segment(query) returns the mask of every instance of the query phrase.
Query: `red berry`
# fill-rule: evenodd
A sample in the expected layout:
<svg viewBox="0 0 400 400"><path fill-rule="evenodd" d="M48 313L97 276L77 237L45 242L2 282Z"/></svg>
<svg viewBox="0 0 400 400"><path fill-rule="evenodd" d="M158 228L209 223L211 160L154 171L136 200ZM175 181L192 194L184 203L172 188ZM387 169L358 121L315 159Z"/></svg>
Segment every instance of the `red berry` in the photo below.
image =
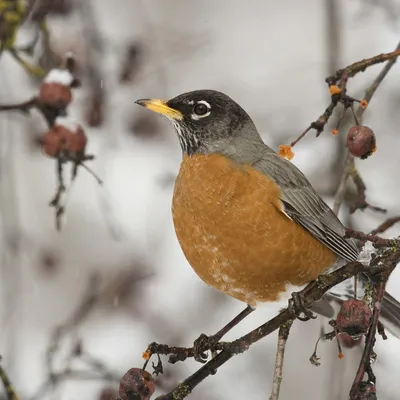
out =
<svg viewBox="0 0 400 400"><path fill-rule="evenodd" d="M87 138L81 126L78 126L77 130L69 136L68 149L70 153L80 154L84 154L87 142Z"/></svg>
<svg viewBox="0 0 400 400"><path fill-rule="evenodd" d="M43 152L50 157L55 157L58 155L61 150L62 146L62 144L58 135L54 134L55 133L51 130L50 129L42 138L42 144Z"/></svg>
<svg viewBox="0 0 400 400"><path fill-rule="evenodd" d="M154 381L150 373L144 370L137 368L132 368L125 373L120 382L119 391L119 395L122 400L150 400L151 397L155 390L155 386Z"/></svg>
<svg viewBox="0 0 400 400"><path fill-rule="evenodd" d="M71 88L60 83L54 82L42 82L40 87L39 100L41 103L58 109L62 109L68 106L72 99L72 95Z"/></svg>
<svg viewBox="0 0 400 400"><path fill-rule="evenodd" d="M87 142L87 138L81 126L77 125L73 131L73 128L65 126L56 122L55 125L43 136L42 140L44 153L51 157L57 157L60 152L63 151L70 156L73 157L84 154Z"/></svg>
<svg viewBox="0 0 400 400"><path fill-rule="evenodd" d="M368 127L359 125L357 125L350 128L347 134L347 140L346 145L349 151L352 156L362 158L360 159L365 159L371 155L376 149L376 141L374 132Z"/></svg>
<svg viewBox="0 0 400 400"><path fill-rule="evenodd" d="M114 400L116 399L118 395L115 389L114 388L106 387L102 389L99 395L98 400Z"/></svg>
<svg viewBox="0 0 400 400"><path fill-rule="evenodd" d="M66 148L68 140L70 133L66 128L60 125L55 125L42 137L43 149L44 153L51 157L56 157L60 152Z"/></svg>

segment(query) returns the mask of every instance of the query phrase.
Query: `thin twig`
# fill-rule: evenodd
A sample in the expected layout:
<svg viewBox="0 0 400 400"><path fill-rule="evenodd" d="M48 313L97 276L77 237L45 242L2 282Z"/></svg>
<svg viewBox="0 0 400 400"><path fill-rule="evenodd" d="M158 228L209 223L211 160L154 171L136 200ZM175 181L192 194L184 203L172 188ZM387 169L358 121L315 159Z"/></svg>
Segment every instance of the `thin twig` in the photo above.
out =
<svg viewBox="0 0 400 400"><path fill-rule="evenodd" d="M350 210L350 214L351 214L358 210L363 210L368 208L376 212L385 213L388 211L380 207L374 206L368 203L366 199L366 191L367 189L365 184L356 167L353 159L349 166L349 176L352 178L353 182L357 189L357 198L353 205L351 205Z"/></svg>
<svg viewBox="0 0 400 400"><path fill-rule="evenodd" d="M354 164L354 159L347 150L347 155L344 170L341 176L339 184L335 195L333 207L333 211L337 216L338 214L341 206L344 200L346 189L347 180L351 169Z"/></svg>
<svg viewBox="0 0 400 400"><path fill-rule="evenodd" d="M396 217L390 218L385 221L376 228L370 232L371 235L375 235L380 233L384 233L386 231L394 225L400 222L400 216Z"/></svg>
<svg viewBox="0 0 400 400"><path fill-rule="evenodd" d="M103 40L96 22L94 15L92 2L89 1L77 2L83 24L85 37L87 40L87 58L88 56L87 76L89 81L90 89L89 100L87 104L86 117L88 125L97 127L102 124L104 117L104 113L105 95L103 74L101 68L103 64L102 61L104 47Z"/></svg>
<svg viewBox="0 0 400 400"><path fill-rule="evenodd" d="M345 238L354 238L360 240L365 243L365 242L369 241L373 243L374 243L375 247L392 247L397 243L399 243L399 240L380 238L382 237L377 236L374 234L364 234L363 232L357 231L347 228L346 229Z"/></svg>
<svg viewBox="0 0 400 400"><path fill-rule="evenodd" d="M46 380L36 391L28 400L42 400L45 396L54 386L59 385L64 382L68 380L83 381L111 381L117 383L121 378L116 374L111 373L103 374L99 371L93 370L74 370L67 368L59 372L52 374L52 380Z"/></svg>
<svg viewBox="0 0 400 400"><path fill-rule="evenodd" d="M316 130L318 136L321 134L325 126L328 122L340 100L339 96L337 96L332 98L332 102L326 109L322 115L315 121L312 122L295 140L290 143L290 146L294 146L312 129Z"/></svg>
<svg viewBox="0 0 400 400"><path fill-rule="evenodd" d="M380 72L374 81L365 91L364 99L369 103L378 88L392 67L393 67L397 60L397 56L388 61L384 67ZM363 115L366 109L367 108L359 107L356 112L356 115L359 120L362 120ZM400 55L400 42L399 42L394 52Z"/></svg>
<svg viewBox="0 0 400 400"><path fill-rule="evenodd" d="M24 102L13 104L8 104L0 105L0 111L19 111L24 113L25 114L29 113L30 109L37 107L38 101L39 100L35 97L33 98L28 100Z"/></svg>
<svg viewBox="0 0 400 400"><path fill-rule="evenodd" d="M54 368L54 360L61 346L61 342L65 336L78 327L87 317L94 308L100 296L99 288L100 282L99 277L96 272L89 279L87 288L81 301L78 306L64 323L55 329L51 337L50 342L46 351L47 377L34 394L30 400L40 400L49 391L66 380L103 380L115 382L119 380L118 375L109 369L102 361L83 351L80 339L74 344L67 358L66 366L60 370ZM71 368L71 362L77 360L87 368L77 369Z"/></svg>
<svg viewBox="0 0 400 400"><path fill-rule="evenodd" d="M382 302L385 292L386 283L388 276L382 278L382 282L378 285L375 304L374 302L372 321L367 335L364 349L357 373L356 374L350 393L350 400L359 400L361 392L365 391L367 385L375 387L376 379L372 371L371 364L371 356L373 351L373 347L375 343L375 338L377 330ZM366 372L368 376L368 381L366 382L362 381Z"/></svg>
<svg viewBox="0 0 400 400"><path fill-rule="evenodd" d="M19 400L19 396L17 394L8 376L8 375L0 363L0 379L2 381L3 385L5 391L7 396L7 400ZM1 363L1 355L0 357L0 361Z"/></svg>
<svg viewBox="0 0 400 400"><path fill-rule="evenodd" d="M389 61L370 87L366 91L365 100L369 101L395 62L398 56L400 56L400 42L394 52L382 54L356 62L344 68L339 70L331 76L327 77L325 81L329 86L338 85L341 93L332 94L330 104L319 118L311 123L295 140L290 143L290 146L294 146L312 129L316 130L316 135L319 136L323 131L326 125L329 121L334 111L339 103L342 103L345 108L351 108L356 99L347 96L346 92L347 80L370 67L376 64ZM360 105L355 117L357 120L361 120L362 115L364 111Z"/></svg>
<svg viewBox="0 0 400 400"><path fill-rule="evenodd" d="M387 60L388 62L381 71L370 86L366 89L364 99L369 103L379 86L395 63L400 53L400 42L399 42L394 52L377 56L355 63L336 73L336 78L341 76L342 72L347 72L349 77L353 76L358 72L363 71L370 66L376 64L378 59L381 62ZM335 195L334 206L334 211L337 215L344 200L345 191L350 172L354 163L354 158L347 150L347 155L345 164L338 189ZM366 108L359 106L355 114L361 125L362 122L362 118ZM392 54L393 58L387 58L388 54ZM327 83L330 78L332 82L332 77L327 79Z"/></svg>
<svg viewBox="0 0 400 400"><path fill-rule="evenodd" d="M325 80L327 83L339 81L343 74L346 74L349 78L353 77L360 72L364 72L368 68L372 66L383 62L390 61L397 58L400 54L400 42L395 50L389 53L385 53L366 59L356 62L348 66L343 69L338 70L335 74ZM380 80L374 89L372 89L374 93L377 88L384 78L390 69L392 65L384 72L386 73L380 75ZM373 93L372 93L370 98L372 97Z"/></svg>
<svg viewBox="0 0 400 400"><path fill-rule="evenodd" d="M76 310L72 314L64 323L56 328L52 334L50 342L46 351L46 358L49 377L53 375L53 361L55 354L59 349L62 338L70 331L78 326L78 324L86 318L92 310L98 300L99 292L99 286L100 282L99 277L96 273L89 277L87 288L84 293L84 296Z"/></svg>
<svg viewBox="0 0 400 400"><path fill-rule="evenodd" d="M291 325L292 327L293 320L289 320L286 324L282 325L279 329L277 348L275 367L272 389L271 395L269 400L278 400L280 391L281 384L283 377L283 369L284 357L286 345L290 331Z"/></svg>
<svg viewBox="0 0 400 400"><path fill-rule="evenodd" d="M46 121L49 128L53 126L57 117L62 116L66 116L66 110L63 108L52 107L48 105L41 103L37 96L26 101L20 103L12 104L6 104L0 105L0 111L18 111L28 115L31 109L37 109L41 113L43 117Z"/></svg>
<svg viewBox="0 0 400 400"><path fill-rule="evenodd" d="M229 322L215 334L209 337L203 334L195 341L194 346L190 348L170 346L154 342L150 344L143 355L146 360L142 369L146 368L150 359L153 354L162 355L169 355L168 363L174 364L179 361L184 361L188 358L194 357L198 361L204 363L207 358L206 351L210 350L213 351L215 347L222 338L226 334L243 320L251 313L255 310L249 305L244 309L238 315Z"/></svg>

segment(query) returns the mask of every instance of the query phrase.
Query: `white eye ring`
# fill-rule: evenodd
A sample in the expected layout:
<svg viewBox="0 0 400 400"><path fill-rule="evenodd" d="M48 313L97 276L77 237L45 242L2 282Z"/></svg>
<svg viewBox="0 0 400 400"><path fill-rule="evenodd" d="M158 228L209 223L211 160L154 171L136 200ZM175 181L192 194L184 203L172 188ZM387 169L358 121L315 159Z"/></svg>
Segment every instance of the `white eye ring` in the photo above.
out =
<svg viewBox="0 0 400 400"><path fill-rule="evenodd" d="M191 118L194 120L198 120L205 117L209 116L211 112L211 107L209 103L203 100L199 100L194 106L193 109L193 113L191 114ZM198 110L198 112L196 112L196 107ZM203 106L204 107L199 107L199 106ZM205 111L204 113L202 112Z"/></svg>

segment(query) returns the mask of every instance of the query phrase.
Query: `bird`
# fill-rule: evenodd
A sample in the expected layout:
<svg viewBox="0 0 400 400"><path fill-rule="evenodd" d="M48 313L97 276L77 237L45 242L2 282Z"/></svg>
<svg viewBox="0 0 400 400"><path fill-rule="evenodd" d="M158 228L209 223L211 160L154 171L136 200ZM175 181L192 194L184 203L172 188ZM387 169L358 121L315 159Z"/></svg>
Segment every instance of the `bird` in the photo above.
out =
<svg viewBox="0 0 400 400"><path fill-rule="evenodd" d="M300 290L319 276L330 272L348 262L357 260L359 253L356 243L351 239L345 237L345 227L327 204L317 193L303 173L290 161L280 156L264 142L249 114L236 102L226 94L213 90L196 90L181 94L169 100L153 99L139 99L136 103L167 118L173 125L177 134L182 152L182 160L175 183L172 204L172 215L177 239L188 262L199 277L208 285L238 300L247 304L243 317L255 309L259 303L278 302L290 298L291 293ZM400 303L387 293L384 298L381 315L382 321L396 337L400 338ZM343 301L354 297L352 279L332 289L324 299ZM315 312L330 317L333 310L326 301L315 307Z"/></svg>

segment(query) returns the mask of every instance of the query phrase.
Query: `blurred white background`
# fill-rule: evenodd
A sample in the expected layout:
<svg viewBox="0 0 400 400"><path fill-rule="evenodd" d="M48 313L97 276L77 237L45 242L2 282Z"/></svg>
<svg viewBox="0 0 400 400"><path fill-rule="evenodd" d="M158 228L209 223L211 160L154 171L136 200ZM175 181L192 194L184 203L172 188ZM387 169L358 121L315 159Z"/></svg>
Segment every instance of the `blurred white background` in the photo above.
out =
<svg viewBox="0 0 400 400"><path fill-rule="evenodd" d="M62 232L55 231L54 210L47 206L56 189L55 162L42 154L36 137L47 128L38 113L28 117L15 113L0 114L0 352L3 363L22 398L30 399L47 379L46 352L54 329L65 322L81 303L94 271L101 276L101 292L87 316L65 337L55 371L63 369L63 358L76 338L82 339L82 348L121 377L130 367L142 367L142 353L151 341L188 346L203 332L211 335L243 308L242 304L207 287L197 277L186 262L175 237L170 210L174 178L180 165L180 147L168 122L134 104L134 100L145 97L169 98L194 89L217 89L230 95L249 112L267 143L274 148L295 138L311 121L316 119L330 102L324 78L335 70L361 59L393 50L400 38L400 5L397 1L349 0L267 1L211 0L198 1L78 0L67 15L49 15L52 47L61 54L72 49L80 65L83 88L75 90L70 115L84 125L89 138L88 152L97 155L91 166L105 183L102 188L82 169L69 195ZM346 398L361 354L359 348L345 349L345 358L339 361L335 342L320 345L321 367L312 367L308 360L319 335L321 320L294 324L287 348L281 399L337 400ZM357 164L367 185L369 202L388 209L388 216L400 215L399 150L400 66L395 66L379 89L366 112L364 122L376 132L378 152ZM191 399L266 399L269 395L275 359L276 333L231 360L194 390ZM343 141L326 131L317 140L312 132L296 146L294 161L330 203L342 168ZM377 338L378 359L375 365L380 400L398 399L399 381L400 342L391 336L386 342ZM37 92L37 84L5 53L0 59L0 104L24 101ZM47 391L39 398L96 399L103 387L117 388L119 382L67 380L54 391ZM157 393L163 393L201 366L190 360L176 365L164 364L165 373ZM264 305L226 337L237 338L276 314L281 305ZM366 232L380 224L386 217L368 210L348 216L344 206L343 222ZM128 46L134 44L138 50L133 80L124 84L119 78ZM382 67L378 66L350 81L348 92L358 98ZM104 95L103 121L99 126L89 127L87 115L97 91ZM395 271L388 286L391 293L400 299L400 271ZM33 35L29 23L20 32L19 42L26 43ZM399 234L400 228L391 228L387 236Z"/></svg>

